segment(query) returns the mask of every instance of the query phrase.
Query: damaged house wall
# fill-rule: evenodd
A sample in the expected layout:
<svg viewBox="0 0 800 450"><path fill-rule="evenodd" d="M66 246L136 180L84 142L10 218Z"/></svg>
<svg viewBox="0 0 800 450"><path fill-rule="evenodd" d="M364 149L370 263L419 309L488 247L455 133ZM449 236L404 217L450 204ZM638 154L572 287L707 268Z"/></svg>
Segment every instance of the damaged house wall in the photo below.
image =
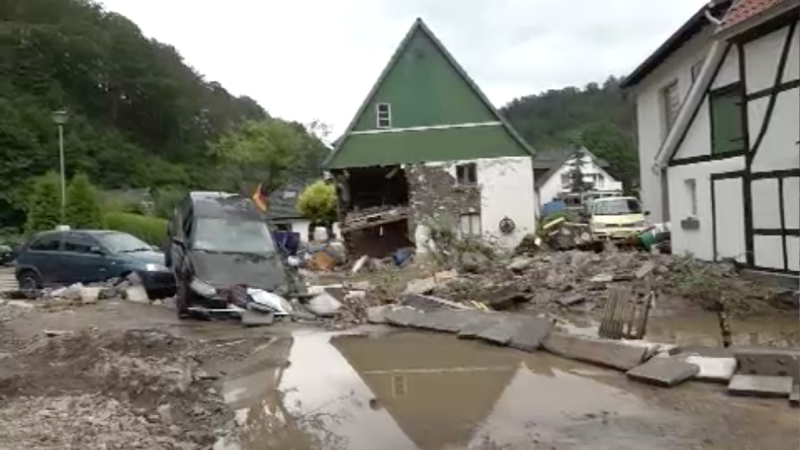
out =
<svg viewBox="0 0 800 450"><path fill-rule="evenodd" d="M470 234L478 234L485 238L494 240L504 247L512 248L519 244L524 236L536 231L536 201L532 157L516 157L492 158L410 165L405 168L409 186L409 204L413 215L409 223L413 236L415 228L433 219L441 223L449 223L457 229ZM512 230L504 232L500 224L504 222L513 224Z"/></svg>

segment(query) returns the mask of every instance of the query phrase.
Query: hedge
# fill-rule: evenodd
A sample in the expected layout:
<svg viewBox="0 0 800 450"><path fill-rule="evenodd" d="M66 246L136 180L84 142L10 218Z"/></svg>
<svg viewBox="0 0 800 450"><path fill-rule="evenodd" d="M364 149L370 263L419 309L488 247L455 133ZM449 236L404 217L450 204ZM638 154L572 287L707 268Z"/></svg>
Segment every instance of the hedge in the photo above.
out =
<svg viewBox="0 0 800 450"><path fill-rule="evenodd" d="M106 228L131 234L152 245L161 247L166 239L167 224L167 220L161 218L150 216L146 216L130 213L114 212L103 215Z"/></svg>

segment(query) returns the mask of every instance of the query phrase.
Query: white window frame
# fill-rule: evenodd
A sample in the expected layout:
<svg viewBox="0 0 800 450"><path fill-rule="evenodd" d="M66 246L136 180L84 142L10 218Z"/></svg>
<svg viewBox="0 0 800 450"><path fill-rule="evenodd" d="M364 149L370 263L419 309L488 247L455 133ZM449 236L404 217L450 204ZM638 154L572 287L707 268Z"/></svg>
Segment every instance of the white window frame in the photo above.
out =
<svg viewBox="0 0 800 450"><path fill-rule="evenodd" d="M461 214L459 220L459 232L462 237L482 237L481 216L479 213L468 213L466 214Z"/></svg>
<svg viewBox="0 0 800 450"><path fill-rule="evenodd" d="M375 108L376 120L376 128L381 129L387 129L392 127L391 103L377 103ZM384 111L381 110L385 107Z"/></svg>

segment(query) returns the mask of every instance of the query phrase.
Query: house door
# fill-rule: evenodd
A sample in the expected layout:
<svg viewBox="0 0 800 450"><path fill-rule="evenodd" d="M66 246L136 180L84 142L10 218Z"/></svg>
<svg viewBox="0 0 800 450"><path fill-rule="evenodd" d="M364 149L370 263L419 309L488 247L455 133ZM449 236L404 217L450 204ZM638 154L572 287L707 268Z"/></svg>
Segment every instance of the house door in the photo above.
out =
<svg viewBox="0 0 800 450"><path fill-rule="evenodd" d="M729 174L713 174L711 178L711 186L713 229L713 245L715 260L732 258L742 263L746 262L746 249L744 212L743 183L741 172Z"/></svg>
<svg viewBox="0 0 800 450"><path fill-rule="evenodd" d="M753 173L751 183L752 207L752 260L755 268L772 271L797 273L800 268L800 171L795 170Z"/></svg>

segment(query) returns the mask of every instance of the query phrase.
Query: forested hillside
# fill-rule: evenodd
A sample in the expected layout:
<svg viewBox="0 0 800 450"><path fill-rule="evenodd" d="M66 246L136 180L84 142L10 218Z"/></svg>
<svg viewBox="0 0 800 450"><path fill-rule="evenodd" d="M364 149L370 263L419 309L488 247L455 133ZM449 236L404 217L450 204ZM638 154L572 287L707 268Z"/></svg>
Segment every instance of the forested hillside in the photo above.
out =
<svg viewBox="0 0 800 450"><path fill-rule="evenodd" d="M64 108L70 114L65 129L66 169L68 178L81 171L102 188L121 188L173 186L182 187L209 187L210 181L220 181L216 171L221 153L212 151L213 145L225 133L246 121L266 121L268 113L252 98L233 96L218 83L208 80L184 62L176 48L145 37L136 25L121 15L106 11L93 0L6 0L0 3L0 227L18 224L23 218L23 198L30 189L30 179L59 168L57 129L52 119L52 111ZM302 134L306 131L300 123L284 122ZM319 141L310 139L318 154L323 146Z"/></svg>
<svg viewBox="0 0 800 450"><path fill-rule="evenodd" d="M601 85L591 83L583 88L571 87L518 98L500 109L519 133L538 151L563 148L574 144L583 145L598 156L611 162L613 174L622 179L630 189L638 183L638 159L635 144L634 116L635 112L633 101L625 97L620 87L620 79L611 76Z"/></svg>

